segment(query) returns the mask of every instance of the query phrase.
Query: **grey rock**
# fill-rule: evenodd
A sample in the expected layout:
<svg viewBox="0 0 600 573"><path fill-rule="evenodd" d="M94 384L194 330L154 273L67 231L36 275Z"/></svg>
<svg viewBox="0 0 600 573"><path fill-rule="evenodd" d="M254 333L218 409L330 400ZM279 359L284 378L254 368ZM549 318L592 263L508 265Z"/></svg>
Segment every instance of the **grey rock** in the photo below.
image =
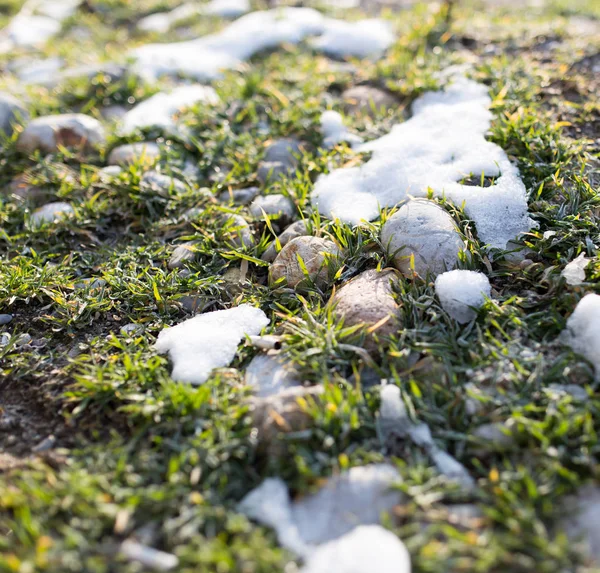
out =
<svg viewBox="0 0 600 573"><path fill-rule="evenodd" d="M265 152L264 161L269 162L279 162L290 165L296 165L298 161L297 156L302 152L302 143L296 139L288 138L284 138L276 141L269 145Z"/></svg>
<svg viewBox="0 0 600 573"><path fill-rule="evenodd" d="M250 226L244 218L240 215L231 215L229 218L230 223L231 239L233 244L238 247L252 247L254 244L254 240Z"/></svg>
<svg viewBox="0 0 600 573"><path fill-rule="evenodd" d="M88 151L103 144L105 140L104 128L100 122L94 118L83 114L63 114L41 117L30 121L21 134L17 142L17 149L22 152L31 153L38 150L45 153L57 152L60 146Z"/></svg>
<svg viewBox="0 0 600 573"><path fill-rule="evenodd" d="M368 328L381 324L374 332L367 335L365 346L370 349L378 347L375 338L387 337L398 331L399 325L397 314L399 306L393 297L393 285L399 281L396 271L390 270L379 271L375 270L367 270L342 286L331 300L335 315L344 321L344 326L355 326L361 324Z"/></svg>
<svg viewBox="0 0 600 573"><path fill-rule="evenodd" d="M582 387L575 384L561 384L553 383L546 388L546 392L553 396L559 398L567 395L577 401L586 401L589 399L589 395L585 388Z"/></svg>
<svg viewBox="0 0 600 573"><path fill-rule="evenodd" d="M295 173L297 165L293 164L292 165L281 162L272 162L264 161L259 164L257 172L257 177L259 181L263 185L267 183L274 182L291 177Z"/></svg>
<svg viewBox="0 0 600 573"><path fill-rule="evenodd" d="M212 301L207 297L203 295L196 295L193 294L189 295L185 295L179 298L178 301L181 305L184 310L191 314L197 314L202 312L212 304Z"/></svg>
<svg viewBox="0 0 600 573"><path fill-rule="evenodd" d="M168 268L172 270L172 269L179 268L187 262L193 261L197 254L195 250L196 243L192 242L187 242L177 246L174 250L168 263Z"/></svg>
<svg viewBox="0 0 600 573"><path fill-rule="evenodd" d="M32 452L38 453L52 449L56 443L56 437L53 435L49 435L42 441L32 448Z"/></svg>
<svg viewBox="0 0 600 573"><path fill-rule="evenodd" d="M137 143L121 145L112 150L108 158L108 164L126 166L135 163L140 162L147 165L155 163L160 157L161 153L158 144L151 142L139 142Z"/></svg>
<svg viewBox="0 0 600 573"><path fill-rule="evenodd" d="M224 191L218 195L218 200L223 203L232 203L236 205L248 205L260 194L260 187L248 187L250 188Z"/></svg>
<svg viewBox="0 0 600 573"><path fill-rule="evenodd" d="M74 213L74 209L69 203L63 202L52 202L54 203L49 203L35 210L30 217L31 224L35 227L39 226L43 224L52 222L66 218Z"/></svg>
<svg viewBox="0 0 600 573"><path fill-rule="evenodd" d="M11 339L11 338L10 334L3 332L4 333L0 333L0 347L2 347L8 345Z"/></svg>
<svg viewBox="0 0 600 573"><path fill-rule="evenodd" d="M284 220L293 220L296 211L295 206L289 198L281 194L274 194L270 195L257 197L250 205L249 210L254 217L261 219L266 215L270 217L278 217Z"/></svg>
<svg viewBox="0 0 600 573"><path fill-rule="evenodd" d="M378 386L382 384L382 380L377 371L372 368L368 367L363 367L358 373L357 377L354 373L347 381L354 387L359 383L361 388L364 390L372 388Z"/></svg>
<svg viewBox="0 0 600 573"><path fill-rule="evenodd" d="M128 323L120 328L121 335L126 336L133 336L138 334L144 331L143 325L132 323Z"/></svg>
<svg viewBox="0 0 600 573"><path fill-rule="evenodd" d="M140 188L144 193L161 195L163 197L168 197L172 193L183 193L187 190L185 183L177 179L155 171L147 171L142 177L140 183Z"/></svg>
<svg viewBox="0 0 600 573"><path fill-rule="evenodd" d="M13 133L15 125L19 125L27 122L29 118L29 115L26 109L21 102L11 95L4 92L0 92L0 131L9 136Z"/></svg>
<svg viewBox="0 0 600 573"><path fill-rule="evenodd" d="M13 317L13 315L9 314L0 314L0 326L6 325L12 321Z"/></svg>
<svg viewBox="0 0 600 573"><path fill-rule="evenodd" d="M281 278L286 286L300 290L304 290L313 283L320 288L327 287L341 263L342 253L335 243L326 239L309 236L301 236L290 240L277 255L269 270L269 281L274 286Z"/></svg>
<svg viewBox="0 0 600 573"><path fill-rule="evenodd" d="M74 284L75 290L81 290L88 289L90 290L103 288L106 284L106 280L99 278L85 278Z"/></svg>
<svg viewBox="0 0 600 573"><path fill-rule="evenodd" d="M408 277L412 278L416 274L424 279L428 273L436 275L453 268L458 263L458 254L465 246L459 234L455 223L451 216L437 204L429 200L417 199L408 202L396 213L386 221L382 228L381 239L384 246L393 258L394 265ZM411 265L414 259L414 271Z"/></svg>
<svg viewBox="0 0 600 573"><path fill-rule="evenodd" d="M121 175L123 171L122 167L115 165L110 165L103 168L98 171L98 175L101 179L105 181L109 181Z"/></svg>
<svg viewBox="0 0 600 573"><path fill-rule="evenodd" d="M391 94L378 88L371 86L355 86L346 90L342 94L342 98L344 102L344 106L347 113L363 113L372 114L383 109L388 109L398 107L398 100Z"/></svg>
<svg viewBox="0 0 600 573"><path fill-rule="evenodd" d="M22 333L22 334L18 336L16 340L15 345L19 347L27 345L32 341L32 338L30 334L26 333Z"/></svg>
<svg viewBox="0 0 600 573"><path fill-rule="evenodd" d="M296 368L279 354L274 353L256 355L248 366L245 373L245 383L253 388L257 396L262 397L274 395L289 387L297 386L301 383Z"/></svg>
<svg viewBox="0 0 600 573"><path fill-rule="evenodd" d="M292 224L283 231L278 237L279 246L283 248L288 242L297 237L310 235L306 221L301 220ZM267 262L273 262L278 254L277 242L273 241L263 254L261 259Z"/></svg>
<svg viewBox="0 0 600 573"><path fill-rule="evenodd" d="M511 429L506 423L496 423L484 424L475 429L473 436L486 443L484 444L496 450L503 450L512 447L515 443L515 436Z"/></svg>

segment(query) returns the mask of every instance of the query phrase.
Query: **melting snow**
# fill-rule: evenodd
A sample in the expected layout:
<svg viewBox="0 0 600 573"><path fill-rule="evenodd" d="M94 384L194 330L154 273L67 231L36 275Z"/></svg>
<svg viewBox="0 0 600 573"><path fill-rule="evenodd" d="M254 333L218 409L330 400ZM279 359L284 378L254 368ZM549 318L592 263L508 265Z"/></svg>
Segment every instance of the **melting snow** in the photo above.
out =
<svg viewBox="0 0 600 573"><path fill-rule="evenodd" d="M82 0L29 0L23 6L19 12L2 32L3 39L0 51L8 51L17 46L24 46L29 47L42 45L61 30L62 22L73 14Z"/></svg>
<svg viewBox="0 0 600 573"><path fill-rule="evenodd" d="M367 525L357 527L351 532L336 540L327 543L321 546L308 557L305 566L301 569L301 573L369 573L373 572L382 573L410 573L411 569L410 555L402 542L397 536L378 525Z"/></svg>
<svg viewBox="0 0 600 573"><path fill-rule="evenodd" d="M323 35L311 42L316 48L330 55L341 58L349 56L364 58L371 56L378 57L394 43L395 37L388 22L378 19L370 19L353 22L348 22L340 20L327 19Z"/></svg>
<svg viewBox="0 0 600 573"><path fill-rule="evenodd" d="M591 259L586 258L584 253L581 253L578 257L566 265L561 274L565 279L568 284L574 286L579 285L585 281L585 270L591 261Z"/></svg>
<svg viewBox="0 0 600 573"><path fill-rule="evenodd" d="M596 372L596 376L600 378L600 295L594 294L588 294L580 300L573 313L567 321L566 329L562 334L562 340L576 352L582 355L594 365Z"/></svg>
<svg viewBox="0 0 600 573"><path fill-rule="evenodd" d="M488 279L483 273L465 270L453 270L439 275L435 282L435 290L443 308L449 315L460 323L466 323L474 319L477 314L476 310L484 304L486 297L489 298L491 293L491 287Z"/></svg>
<svg viewBox="0 0 600 573"><path fill-rule="evenodd" d="M337 112L330 110L321 114L320 121L324 137L323 144L325 148L332 148L339 143L343 142L347 142L353 145L361 144L363 141L357 134L352 134L344 124L342 116Z"/></svg>
<svg viewBox="0 0 600 573"><path fill-rule="evenodd" d="M276 531L280 544L301 556L305 557L311 554L316 546L344 536L360 525L370 525L379 523L381 513L390 510L401 501L401 493L389 488L401 478L393 466L386 464L375 464L362 467L355 467L341 475L332 477L322 489L293 503L290 502L287 486L280 478L267 479L242 500L239 507L240 511L263 524L271 527Z"/></svg>
<svg viewBox="0 0 600 573"><path fill-rule="evenodd" d="M395 206L410 197L425 197L430 187L438 196L443 194L457 205L464 203L467 215L474 220L480 239L491 246L504 249L509 241L530 229L534 223L528 216L526 190L515 167L501 148L484 137L492 118L489 108L491 102L486 86L464 78L459 77L444 91L426 93L413 104L413 117L404 123L394 126L389 134L358 147L359 151L372 152L372 158L362 166L336 170L317 179L311 202L324 214L352 224L377 218L381 208ZM465 185L459 182L471 174L479 177L482 173L495 179L491 186Z"/></svg>
<svg viewBox="0 0 600 573"><path fill-rule="evenodd" d="M175 115L183 108L192 106L198 103L215 104L219 102L219 97L213 88L196 84L178 87L169 92L161 92L140 103L124 115L119 132L123 135L128 135L139 129L158 127L170 133L176 130Z"/></svg>
<svg viewBox="0 0 600 573"><path fill-rule="evenodd" d="M247 335L257 335L270 322L263 311L249 305L242 305L234 308L202 314L187 320L174 327L164 329L158 336L155 347L159 353L168 353L173 363L172 378L178 381L200 385L208 379L213 368L228 366L235 356L240 341Z"/></svg>
<svg viewBox="0 0 600 573"><path fill-rule="evenodd" d="M136 62L135 70L145 78L154 79L161 75L185 75L201 80L211 80L219 77L223 69L232 69L259 51L276 47L284 43L296 44L308 37L323 34L315 43L316 48L333 54L361 56L380 54L395 38L387 26L379 20L367 20L351 23L342 22L327 18L312 8L285 7L264 11L257 11L243 16L217 33L191 41L163 44L149 44L136 49L130 54Z"/></svg>

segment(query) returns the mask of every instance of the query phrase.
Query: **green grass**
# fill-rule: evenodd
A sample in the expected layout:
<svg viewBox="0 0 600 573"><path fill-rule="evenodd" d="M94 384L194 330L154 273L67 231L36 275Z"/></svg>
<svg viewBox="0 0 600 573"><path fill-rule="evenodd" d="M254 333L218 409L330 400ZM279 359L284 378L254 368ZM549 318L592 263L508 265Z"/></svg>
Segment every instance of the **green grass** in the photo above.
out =
<svg viewBox="0 0 600 573"><path fill-rule="evenodd" d="M110 135L107 149L83 158L70 153L27 157L15 151L16 135L0 150L0 185L23 173L44 192L42 201L67 200L76 208L72 219L31 229L26 220L39 202L0 195L0 310L16 317L3 331L30 334L36 345L0 347L0 403L7 413L17 396L33 423L56 429L57 450L33 456L0 474L0 572L141 571L138 565L120 561L118 542L131 535L180 557L180 571L279 572L294 557L278 547L274 534L236 513L236 502L268 475L282 476L295 494L307 493L333 472L384 459L374 423L379 404L378 389L364 389L348 380L365 369L365 357L351 348L361 344L360 333L335 321L327 304L332 290L310 290L303 298L286 288L270 289L261 256L273 236L272 226L252 220L245 209L220 204L213 198L223 191L256 185L256 169L268 140L294 135L310 145L295 179L271 185L265 192L285 192L323 237L333 238L348 253L333 287L366 269L389 264L378 238L383 219L353 228L309 214L309 194L316 176L355 158L347 147L320 151L319 114L326 108L342 110L340 92L365 81L396 93L399 107L369 116L346 117L350 126L366 138L375 138L409 115L410 103L424 91L438 87L436 72L456 63L473 62L473 77L489 86L495 117L489 136L517 163L528 191L530 214L540 225L523 239L531 264L524 266L486 254L461 206L445 204L459 222L471 255L461 266L487 272L495 293L476 322L461 328L440 309L431 281L400 282L396 294L402 327L387 347L371 354L379 375L399 385L410 412L429 425L437 442L462 461L478 484L469 498L438 476L423 451L408 445L392 459L402 475L407 504L386 522L408 545L415 572L554 572L574 570L583 558L555 526L562 513L560 499L587 479L598 478L600 402L591 366L557 341L567 318L585 292L599 292L600 264L594 259L583 287L567 287L559 272L581 251L594 258L600 240L599 219L598 105L591 96L596 81L590 70L574 64L600 50L598 39L569 31L569 17L599 17L594 3L555 2L548 9L485 8L467 3L455 7L449 24L444 10L422 5L389 16L400 38L381 62L357 61L355 75L301 45L261 54L213 84L223 103L189 110L182 117L192 136L189 144L152 133L164 147L163 170L182 177L186 160L197 168L197 177L187 177L188 191L165 198L146 195L139 187L142 165L135 165L110 183L96 175L112 146L145 138L141 134L125 139ZM286 353L309 383L325 385L325 394L306 405L313 422L311 432L281 437L281 447L268 455L255 444L242 374L256 350L244 345L230 368L217 371L202 388L171 382L168 360L151 348L159 330L188 318L180 303L184 295L202 296L214 310L248 302L263 309L272 321L266 331L283 335ZM96 0L67 24L66 33L43 51L71 62L123 61L128 47L164 38L135 31L136 17L178 4L171 1ZM170 85L168 79L149 86L132 76L116 81L101 75L92 81L70 80L52 88L28 86L20 91L33 116L77 110L98 117L103 106L131 105ZM515 445L505 451L484 451L472 434L481 423L510 421L515 429ZM197 256L184 273L166 268L174 242L197 241ZM236 248L229 213L246 214L257 240L254 247ZM467 528L451 523L446 513L458 502L476 503L483 515ZM226 23L196 19L163 37L172 41L204 34ZM587 401L553 397L543 389L554 383L578 383L590 393ZM241 289L224 275L247 262L249 279ZM480 412L471 415L465 405L471 383L479 390ZM100 289L75 288L82 277L106 280ZM2 19L16 11L18 2L0 2ZM120 332L128 322L144 326L132 336ZM7 73L0 82L14 90L19 82ZM0 430L0 445L16 453ZM550 53L544 43L548 37L557 42ZM2 55L4 65L22 54Z"/></svg>

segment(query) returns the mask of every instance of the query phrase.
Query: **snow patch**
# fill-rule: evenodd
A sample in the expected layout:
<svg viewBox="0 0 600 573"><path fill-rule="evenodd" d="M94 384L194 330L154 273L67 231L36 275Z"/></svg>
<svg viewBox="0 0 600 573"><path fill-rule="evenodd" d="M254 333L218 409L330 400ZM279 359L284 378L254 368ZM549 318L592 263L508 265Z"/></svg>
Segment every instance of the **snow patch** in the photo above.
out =
<svg viewBox="0 0 600 573"><path fill-rule="evenodd" d="M332 110L321 113L320 122L324 137L323 143L324 147L330 149L342 142L346 142L354 146L363 142L362 138L355 134L352 134L344 124L341 114Z"/></svg>
<svg viewBox="0 0 600 573"><path fill-rule="evenodd" d="M159 335L154 347L160 353L168 353L173 363L172 378L177 381L188 382L196 385L203 384L209 377L213 369L229 365L235 356L240 341L247 335L257 335L270 322L263 311L249 305L243 305L234 308L202 314L187 320L174 327L164 329Z"/></svg>
<svg viewBox="0 0 600 573"><path fill-rule="evenodd" d="M377 20L366 20L350 23L327 18L313 8L284 7L271 10L252 12L241 17L217 33L191 41L161 44L149 44L133 50L130 54L135 61L134 70L147 80L153 80L162 75L186 75L203 82L221 77L222 70L234 68L258 52L279 46L284 43L296 44L309 37L324 34L314 44L316 48L338 56L355 56L380 55L392 42L395 37L384 22Z"/></svg>
<svg viewBox="0 0 600 573"><path fill-rule="evenodd" d="M394 126L389 134L357 147L360 152L372 152L372 158L362 166L336 170L317 179L312 196L312 203L325 215L352 224L377 218L381 208L393 207L411 197L425 197L430 187L437 196L444 195L458 205L465 204L466 214L475 222L480 240L492 247L504 249L511 240L530 229L535 223L528 217L526 190L517 170L500 147L484 138L493 116L489 109L491 102L486 86L465 78L458 78L443 91L426 93L413 103L413 117L404 123ZM471 174L477 177L483 174L494 179L492 186L466 185L459 182Z"/></svg>
<svg viewBox="0 0 600 573"><path fill-rule="evenodd" d="M125 114L119 129L120 134L124 136L132 134L138 129L159 128L169 133L176 132L175 116L182 109L200 103L212 105L219 103L219 97L213 88L195 84L178 87L169 92L161 92L142 102Z"/></svg>
<svg viewBox="0 0 600 573"><path fill-rule="evenodd" d="M389 511L402 500L400 492L389 489L392 485L400 480L397 470L389 464L375 464L361 467L355 467L343 474L330 478L321 490L292 503L289 498L287 487L280 478L266 479L260 486L253 490L240 502L239 510L251 518L274 529L281 545L303 557L311 555L317 546L342 537L361 525L373 525L379 523L382 512Z"/></svg>
<svg viewBox="0 0 600 573"><path fill-rule="evenodd" d="M367 525L358 527L349 533L336 540L327 543L319 547L307 560L305 566L301 569L301 573L369 573L373 572L382 573L410 573L411 569L410 555L401 540L391 532L378 525Z"/></svg>
<svg viewBox="0 0 600 573"><path fill-rule="evenodd" d="M449 315L460 323L467 323L474 319L477 315L476 309L480 308L485 303L485 299L491 296L491 287L488 279L483 273L465 270L453 270L439 275L435 282L435 290L443 308Z"/></svg>
<svg viewBox="0 0 600 573"><path fill-rule="evenodd" d="M28 0L1 33L0 52L7 52L17 47L36 47L44 44L61 30L63 21L72 16L80 4L82 0Z"/></svg>
<svg viewBox="0 0 600 573"><path fill-rule="evenodd" d="M586 258L584 253L582 252L579 256L565 266L561 274L569 285L574 286L579 285L585 281L585 270L591 261L591 259Z"/></svg>
<svg viewBox="0 0 600 573"><path fill-rule="evenodd" d="M576 352L582 355L593 364L596 371L596 376L600 377L600 295L590 293L583 297L576 306L575 310L567 321L566 329L561 336L563 342L568 345Z"/></svg>
<svg viewBox="0 0 600 573"><path fill-rule="evenodd" d="M363 58L370 57L379 57L395 42L395 36L388 22L378 19L369 19L353 22L331 19L327 19L323 35L312 41L312 45L317 49L325 53L338 58L353 57Z"/></svg>

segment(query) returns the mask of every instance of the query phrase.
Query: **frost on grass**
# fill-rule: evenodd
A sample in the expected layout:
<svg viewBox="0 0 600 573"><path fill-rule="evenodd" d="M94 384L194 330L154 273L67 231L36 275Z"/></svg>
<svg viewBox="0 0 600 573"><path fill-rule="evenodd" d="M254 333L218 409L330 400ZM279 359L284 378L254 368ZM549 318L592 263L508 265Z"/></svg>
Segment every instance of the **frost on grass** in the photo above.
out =
<svg viewBox="0 0 600 573"><path fill-rule="evenodd" d="M587 294L577 305L574 312L567 321L566 329L561 336L564 343L568 345L576 352L582 355L593 364L596 372L596 377L600 377L600 295L594 294Z"/></svg>
<svg viewBox="0 0 600 573"><path fill-rule="evenodd" d="M177 381L201 384L205 382L213 369L229 365L235 356L239 344L246 335L257 335L270 322L263 311L249 305L243 305L234 308L202 314L187 320L176 326L164 329L159 335L155 345L156 350L160 353L168 353L173 363L172 378Z"/></svg>
<svg viewBox="0 0 600 573"><path fill-rule="evenodd" d="M321 114L320 121L324 138L323 143L324 147L329 149L335 147L338 143L346 142L354 146L363 142L362 138L357 135L350 132L343 122L342 116L337 112L329 110Z"/></svg>
<svg viewBox="0 0 600 573"><path fill-rule="evenodd" d="M454 270L439 275L435 282L435 291L444 310L453 318L461 324L469 322L477 316L477 309L482 306L491 293L491 287L488 279L483 273L465 270Z"/></svg>
<svg viewBox="0 0 600 573"><path fill-rule="evenodd" d="M492 118L489 108L491 102L485 86L464 78L457 78L446 90L426 93L413 104L413 117L404 123L394 126L389 134L358 147L359 151L372 152L372 158L362 166L336 170L317 179L311 202L324 214L352 224L377 218L381 208L394 206L411 197L425 197L430 187L438 196L443 194L457 205L465 204L465 212L475 223L480 240L492 247L505 249L508 242L530 229L533 224L527 213L526 190L517 170L500 147L484 139ZM460 183L472 174L477 177L493 178L493 184L487 187Z"/></svg>
<svg viewBox="0 0 600 573"><path fill-rule="evenodd" d="M158 128L170 134L176 133L176 114L184 108L200 103L209 104L217 104L220 99L212 87L197 85L187 85L176 88L169 92L161 92L138 104L123 117L119 130L121 135L130 135L139 129Z"/></svg>
<svg viewBox="0 0 600 573"><path fill-rule="evenodd" d="M585 270L591 261L591 259L586 258L584 253L581 253L578 257L566 265L561 274L569 285L574 286L581 284L585 281Z"/></svg>
<svg viewBox="0 0 600 573"><path fill-rule="evenodd" d="M401 479L396 469L388 464L374 464L366 466L353 468L343 474L330 478L321 490L292 503L289 498L287 487L281 479L275 478L267 479L258 487L250 492L241 502L239 508L241 512L264 525L271 527L276 531L280 544L301 556L306 557L318 546L338 538L348 533L358 526L379 524L382 513L389 511L402 500L400 491L389 489Z"/></svg>
<svg viewBox="0 0 600 573"><path fill-rule="evenodd" d="M136 62L135 70L146 79L154 79L162 75L185 75L201 80L211 80L220 77L222 70L234 68L258 52L277 47L284 43L296 44L309 37L324 34L315 43L316 48L338 56L356 56L379 55L393 42L394 36L385 24L377 20L367 20L351 23L343 22L328 18L312 8L285 7L271 10L259 11L244 15L219 32L191 41L163 44L149 44L136 49L130 54Z"/></svg>

